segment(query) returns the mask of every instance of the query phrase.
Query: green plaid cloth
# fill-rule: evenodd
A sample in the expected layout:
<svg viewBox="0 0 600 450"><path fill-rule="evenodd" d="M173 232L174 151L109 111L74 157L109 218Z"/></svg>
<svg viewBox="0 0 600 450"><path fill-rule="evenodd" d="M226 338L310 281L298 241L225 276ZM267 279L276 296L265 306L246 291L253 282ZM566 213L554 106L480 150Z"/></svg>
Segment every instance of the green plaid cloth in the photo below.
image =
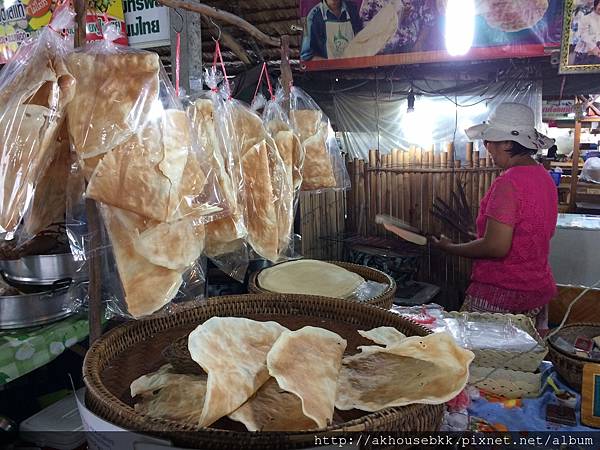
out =
<svg viewBox="0 0 600 450"><path fill-rule="evenodd" d="M75 315L65 319L43 326L6 331L0 331L0 385L5 384L36 369L49 363L71 346L86 338L89 333L87 317L79 315Z"/></svg>

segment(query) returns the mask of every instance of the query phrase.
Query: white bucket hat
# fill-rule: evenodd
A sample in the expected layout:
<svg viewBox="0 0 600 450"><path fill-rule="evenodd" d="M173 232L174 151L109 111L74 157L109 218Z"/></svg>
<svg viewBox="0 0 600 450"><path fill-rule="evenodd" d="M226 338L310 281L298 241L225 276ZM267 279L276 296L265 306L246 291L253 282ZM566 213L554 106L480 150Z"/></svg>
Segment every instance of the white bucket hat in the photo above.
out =
<svg viewBox="0 0 600 450"><path fill-rule="evenodd" d="M554 140L538 132L535 128L535 118L532 109L526 105L517 103L509 103L501 103L492 113L487 121L481 124L473 126L465 130L468 137L472 140L480 139L494 142L505 141L515 141L527 148L539 150L549 148L554 144Z"/></svg>

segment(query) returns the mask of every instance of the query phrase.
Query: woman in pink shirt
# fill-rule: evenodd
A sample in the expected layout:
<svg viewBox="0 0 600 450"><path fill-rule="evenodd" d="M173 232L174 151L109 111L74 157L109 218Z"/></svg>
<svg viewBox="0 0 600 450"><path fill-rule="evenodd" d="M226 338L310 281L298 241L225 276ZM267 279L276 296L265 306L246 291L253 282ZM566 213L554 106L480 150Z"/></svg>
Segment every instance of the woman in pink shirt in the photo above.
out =
<svg viewBox="0 0 600 450"><path fill-rule="evenodd" d="M437 247L451 254L475 259L472 270L471 281L462 309L468 311L512 313L525 314L533 319L538 329L543 332L547 329L547 306L556 292L556 285L548 262L550 243L556 226L558 201L556 186L546 170L531 157L540 149L549 148L554 141L535 130L534 113L528 106L515 103L502 103L485 123L470 128L465 131L471 140L482 139L496 166L504 170L494 182L480 203L480 211L476 222L478 239L468 243L456 244L444 237L432 240Z"/></svg>

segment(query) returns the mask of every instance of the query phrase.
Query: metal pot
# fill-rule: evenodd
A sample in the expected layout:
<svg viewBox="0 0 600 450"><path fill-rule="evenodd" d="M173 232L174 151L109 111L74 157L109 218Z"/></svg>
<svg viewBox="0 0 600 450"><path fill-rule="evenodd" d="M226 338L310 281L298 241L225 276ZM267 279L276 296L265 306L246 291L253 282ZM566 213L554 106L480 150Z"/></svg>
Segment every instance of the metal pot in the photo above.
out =
<svg viewBox="0 0 600 450"><path fill-rule="evenodd" d="M9 283L36 285L51 285L57 281L67 279L80 281L88 279L87 267L84 261L75 261L72 254L68 254L27 256L17 260L12 260L0 261L0 267L6 278Z"/></svg>
<svg viewBox="0 0 600 450"><path fill-rule="evenodd" d="M72 308L69 308L69 286L58 289L37 293L9 296L0 296L0 329L14 329L41 325L58 320L73 314Z"/></svg>

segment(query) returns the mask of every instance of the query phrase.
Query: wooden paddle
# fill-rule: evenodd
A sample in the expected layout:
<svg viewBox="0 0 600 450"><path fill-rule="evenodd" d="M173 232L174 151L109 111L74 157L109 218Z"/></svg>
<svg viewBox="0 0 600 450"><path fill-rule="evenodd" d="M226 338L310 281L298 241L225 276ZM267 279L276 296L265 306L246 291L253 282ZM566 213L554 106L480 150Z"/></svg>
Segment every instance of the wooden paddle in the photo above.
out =
<svg viewBox="0 0 600 450"><path fill-rule="evenodd" d="M394 217L387 215L376 215L375 222L384 226L389 231L401 238L409 242L422 246L426 245L428 241L427 237L419 234L417 229Z"/></svg>

